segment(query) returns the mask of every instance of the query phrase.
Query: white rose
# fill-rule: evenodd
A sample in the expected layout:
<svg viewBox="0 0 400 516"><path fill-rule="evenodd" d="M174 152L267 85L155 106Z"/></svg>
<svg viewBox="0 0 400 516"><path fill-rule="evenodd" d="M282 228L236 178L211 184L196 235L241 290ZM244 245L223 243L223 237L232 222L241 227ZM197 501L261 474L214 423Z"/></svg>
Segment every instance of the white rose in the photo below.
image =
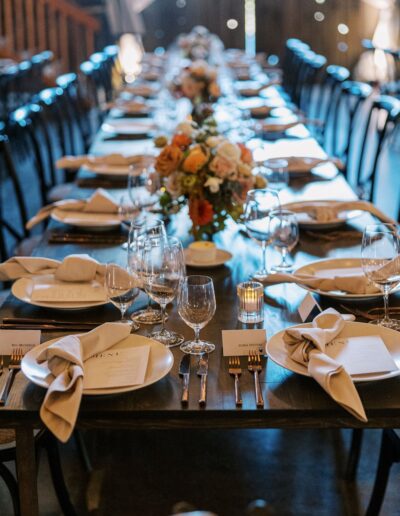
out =
<svg viewBox="0 0 400 516"><path fill-rule="evenodd" d="M195 130L191 123L192 122L186 121L179 123L176 128L176 132L182 133L189 137L192 137L193 133L194 135Z"/></svg>
<svg viewBox="0 0 400 516"><path fill-rule="evenodd" d="M216 193L219 191L220 185L222 182L223 184L223 179L216 177L209 176L207 180L204 185L206 187L208 187L211 193Z"/></svg>
<svg viewBox="0 0 400 516"><path fill-rule="evenodd" d="M226 140L226 141L221 142L217 147L217 154L225 158L230 161L237 163L240 161L241 154L241 150L240 149L237 145L230 142Z"/></svg>

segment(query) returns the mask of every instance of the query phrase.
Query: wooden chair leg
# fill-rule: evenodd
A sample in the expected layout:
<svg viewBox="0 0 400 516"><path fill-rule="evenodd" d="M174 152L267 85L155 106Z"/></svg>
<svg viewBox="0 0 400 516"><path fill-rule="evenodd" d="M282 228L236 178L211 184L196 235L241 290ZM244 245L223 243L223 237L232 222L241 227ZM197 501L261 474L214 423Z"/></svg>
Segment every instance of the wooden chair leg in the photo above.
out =
<svg viewBox="0 0 400 516"><path fill-rule="evenodd" d="M3 479L10 493L12 501L14 513L15 516L19 516L20 514L19 497L17 481L13 475L4 464L0 463L0 475Z"/></svg>
<svg viewBox="0 0 400 516"><path fill-rule="evenodd" d="M45 446L47 452L50 470L53 483L60 506L64 516L78 516L71 502L66 485L61 465L59 449L57 440L50 434L47 437Z"/></svg>
<svg viewBox="0 0 400 516"><path fill-rule="evenodd" d="M350 482L354 481L356 474L359 461L360 454L363 436L363 429L353 429L351 442L349 454L347 462L345 475L345 479Z"/></svg>
<svg viewBox="0 0 400 516"><path fill-rule="evenodd" d="M75 430L73 434L77 447L79 456L82 463L86 471L86 473L91 473L93 469L93 467L82 435L80 431L79 430Z"/></svg>
<svg viewBox="0 0 400 516"><path fill-rule="evenodd" d="M393 463L400 461L400 440L394 431L390 429L386 429L382 431L382 437L380 453L378 465L373 490L368 507L366 512L366 516L376 516L379 514L383 501L387 485L390 469Z"/></svg>

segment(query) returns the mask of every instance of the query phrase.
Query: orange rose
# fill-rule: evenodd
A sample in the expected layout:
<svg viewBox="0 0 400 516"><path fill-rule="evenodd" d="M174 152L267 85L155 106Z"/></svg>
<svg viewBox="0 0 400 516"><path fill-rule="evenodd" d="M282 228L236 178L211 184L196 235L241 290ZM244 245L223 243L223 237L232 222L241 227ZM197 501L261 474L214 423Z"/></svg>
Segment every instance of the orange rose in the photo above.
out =
<svg viewBox="0 0 400 516"><path fill-rule="evenodd" d="M155 167L156 170L161 176L166 177L178 169L180 161L181 161L183 154L180 148L174 145L167 145L162 151L159 155L156 160Z"/></svg>
<svg viewBox="0 0 400 516"><path fill-rule="evenodd" d="M208 156L201 146L197 145L190 150L188 155L184 161L182 167L185 172L196 173L206 164L208 160Z"/></svg>
<svg viewBox="0 0 400 516"><path fill-rule="evenodd" d="M182 133L179 133L174 135L172 141L172 145L174 145L178 147L182 150L186 150L188 146L192 143L192 140L187 135Z"/></svg>
<svg viewBox="0 0 400 516"><path fill-rule="evenodd" d="M190 200L189 205L189 215L192 221L195 226L202 226L212 222L214 213L212 206L207 200L195 198Z"/></svg>
<svg viewBox="0 0 400 516"><path fill-rule="evenodd" d="M253 160L252 154L251 150L247 148L244 144L240 143L236 144L240 147L241 151L241 161L245 162L243 163L251 164Z"/></svg>

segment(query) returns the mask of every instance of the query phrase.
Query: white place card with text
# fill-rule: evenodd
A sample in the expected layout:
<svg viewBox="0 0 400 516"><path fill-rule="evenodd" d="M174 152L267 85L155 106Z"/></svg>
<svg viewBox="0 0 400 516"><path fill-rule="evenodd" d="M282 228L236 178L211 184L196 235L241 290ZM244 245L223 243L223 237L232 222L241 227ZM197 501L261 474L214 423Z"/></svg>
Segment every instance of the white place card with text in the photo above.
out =
<svg viewBox="0 0 400 516"><path fill-rule="evenodd" d="M303 323L306 322L311 322L322 310L317 302L311 294L312 293L307 293L304 298L299 307L298 310Z"/></svg>
<svg viewBox="0 0 400 516"><path fill-rule="evenodd" d="M248 329L246 330L222 330L223 356L247 356L250 351L255 351L264 354L266 349L266 329Z"/></svg>
<svg viewBox="0 0 400 516"><path fill-rule="evenodd" d="M91 389L121 387L144 384L149 359L150 349L149 345L144 346L119 349L109 349L92 357L85 361L84 366L84 389Z"/></svg>
<svg viewBox="0 0 400 516"><path fill-rule="evenodd" d="M40 344L41 336L41 330L0 330L0 355L11 355L13 350L21 349L23 354L33 347Z"/></svg>

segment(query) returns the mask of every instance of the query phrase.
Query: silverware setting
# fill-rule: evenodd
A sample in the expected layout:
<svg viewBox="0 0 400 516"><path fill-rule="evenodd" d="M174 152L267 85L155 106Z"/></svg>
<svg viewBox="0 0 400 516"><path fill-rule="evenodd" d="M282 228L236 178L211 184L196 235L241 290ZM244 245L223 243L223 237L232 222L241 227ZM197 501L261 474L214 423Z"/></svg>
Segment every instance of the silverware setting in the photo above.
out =
<svg viewBox="0 0 400 516"><path fill-rule="evenodd" d="M121 244L127 240L127 236L123 235L95 235L89 234L85 235L69 233L52 233L49 237L49 243L83 243L106 244Z"/></svg>
<svg viewBox="0 0 400 516"><path fill-rule="evenodd" d="M252 373L254 377L254 381L256 400L256 404L258 408L264 408L264 402L262 394L261 386L260 385L259 374L262 370L262 363L261 359L260 354L254 351L249 351L248 360L248 370Z"/></svg>
<svg viewBox="0 0 400 516"><path fill-rule="evenodd" d="M341 304L340 307L348 313L359 316L371 321L375 320L380 319L384 316L384 312L383 308L377 307L379 308L373 308L369 310L365 311L352 306L351 308ZM393 307L388 310L390 315L400 315L400 307Z"/></svg>
<svg viewBox="0 0 400 516"><path fill-rule="evenodd" d="M189 400L189 389L190 371L190 367L191 357L189 354L185 354L182 358L180 364L179 370L179 374L182 379L182 391L181 402L183 405L187 405Z"/></svg>
<svg viewBox="0 0 400 516"><path fill-rule="evenodd" d="M206 352L205 354L200 356L198 363L197 374L201 379L199 404L202 406L206 405L207 378L208 374L208 360L209 356Z"/></svg>
<svg viewBox="0 0 400 516"><path fill-rule="evenodd" d="M0 325L0 329L34 329L47 330L70 331L88 331L102 324L98 322L74 321L64 321L52 319L42 319L22 317L21 318L15 317L4 317Z"/></svg>
<svg viewBox="0 0 400 516"><path fill-rule="evenodd" d="M4 357L2 357L1 365L2 373L5 367L7 376L4 384L0 394L0 406L4 406L6 404L13 381L16 374L21 368L21 361L23 357L23 353L21 348L17 348L19 349L13 351L9 361L8 365L4 366Z"/></svg>
<svg viewBox="0 0 400 516"><path fill-rule="evenodd" d="M233 357L229 357L228 364L229 368L228 369L230 375L234 377L235 396L235 400L236 406L241 407L242 405L242 399L239 378L242 373L240 359L237 355Z"/></svg>

